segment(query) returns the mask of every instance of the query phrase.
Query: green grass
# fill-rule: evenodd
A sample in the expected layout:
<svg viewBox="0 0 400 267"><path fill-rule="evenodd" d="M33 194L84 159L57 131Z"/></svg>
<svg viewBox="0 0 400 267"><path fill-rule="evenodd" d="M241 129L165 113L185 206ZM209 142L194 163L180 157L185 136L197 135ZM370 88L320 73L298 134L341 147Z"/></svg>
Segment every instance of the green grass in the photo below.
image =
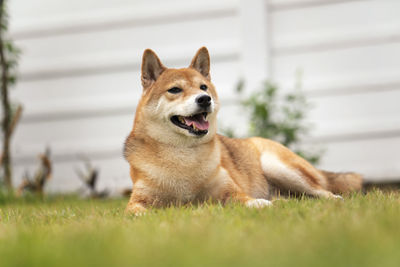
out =
<svg viewBox="0 0 400 267"><path fill-rule="evenodd" d="M0 266L114 266L297 266L400 266L400 194L374 191L366 195L358 194L348 197L343 201L335 201L311 199L281 201L275 202L273 207L260 210L250 209L237 205L222 207L218 205L205 205L196 207L170 208L152 211L141 217L126 217L123 213L127 200L83 200L68 198L13 200L0 202Z"/></svg>

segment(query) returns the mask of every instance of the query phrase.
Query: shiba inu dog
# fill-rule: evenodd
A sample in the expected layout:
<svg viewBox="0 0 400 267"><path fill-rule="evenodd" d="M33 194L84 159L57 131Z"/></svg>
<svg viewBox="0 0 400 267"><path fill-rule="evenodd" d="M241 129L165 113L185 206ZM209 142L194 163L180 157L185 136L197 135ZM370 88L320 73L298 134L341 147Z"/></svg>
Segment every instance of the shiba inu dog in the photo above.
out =
<svg viewBox="0 0 400 267"><path fill-rule="evenodd" d="M261 138L233 139L217 134L217 113L220 107L217 93L210 76L210 57L207 49L203 46L196 54L188 68L172 69L165 67L155 53L147 48L143 54L141 74L143 93L137 108L133 128L125 143L124 155L130 166L130 173L134 186L126 211L129 213L142 214L150 207L161 207L169 205L191 203L213 200L222 202L237 201L247 206L260 208L271 205L270 201L273 189L307 194L314 197L329 198L341 198L337 194L361 189L362 179L360 175L353 173L333 173L316 169L308 162L280 144L270 140Z"/></svg>

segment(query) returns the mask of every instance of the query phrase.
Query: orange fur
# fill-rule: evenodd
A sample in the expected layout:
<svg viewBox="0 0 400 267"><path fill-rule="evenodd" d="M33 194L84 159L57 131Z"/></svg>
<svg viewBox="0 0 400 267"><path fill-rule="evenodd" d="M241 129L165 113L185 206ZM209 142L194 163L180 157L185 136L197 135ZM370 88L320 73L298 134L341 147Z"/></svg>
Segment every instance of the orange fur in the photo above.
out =
<svg viewBox="0 0 400 267"><path fill-rule="evenodd" d="M207 49L203 47L197 53L188 68L178 69L167 69L152 50L146 50L143 55L142 72L143 95L138 105L133 128L125 143L125 157L130 165L130 173L134 185L131 197L126 210L135 214L143 214L149 206L160 207L211 200L223 202L230 201L238 201L252 207L268 206L272 188L288 191L302 193L317 197L333 198L338 196L333 194L361 189L361 176L354 174L338 174L317 170L308 162L285 147L273 141L261 138L233 139L216 134L217 125L216 117L219 107L218 97L214 86L211 82L209 73L210 63ZM202 95L211 96L211 105L207 113L209 128L206 134L196 135L172 123L170 118L175 115L190 116L197 107L195 98ZM171 93L167 90L175 86L183 90L178 93ZM200 89L201 84L209 88L205 91Z"/></svg>

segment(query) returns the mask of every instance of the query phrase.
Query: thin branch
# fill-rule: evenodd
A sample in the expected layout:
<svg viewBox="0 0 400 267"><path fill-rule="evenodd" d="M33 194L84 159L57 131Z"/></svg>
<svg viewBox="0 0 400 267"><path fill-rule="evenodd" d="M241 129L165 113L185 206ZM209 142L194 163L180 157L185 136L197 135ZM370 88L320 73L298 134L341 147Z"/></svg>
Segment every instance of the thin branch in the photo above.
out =
<svg viewBox="0 0 400 267"><path fill-rule="evenodd" d="M40 195L42 195L47 181L51 179L52 173L52 163L50 157L50 150L46 149L45 153L39 155L40 165L32 178L27 171L25 174L23 180L19 187L18 186L17 195L21 195L26 191Z"/></svg>
<svg viewBox="0 0 400 267"><path fill-rule="evenodd" d="M10 125L9 134L11 136L12 136L15 130L16 126L18 123L21 117L23 109L21 105L18 105L18 106L15 112L12 117Z"/></svg>
<svg viewBox="0 0 400 267"><path fill-rule="evenodd" d="M3 137L3 141L2 164L4 171L4 182L7 188L10 189L12 188L12 179L11 162L11 158L9 149L10 141L11 112L8 91L8 75L9 77L8 69L8 65L7 61L5 57L5 50L3 37L4 29L4 9L5 9L3 0L0 0L0 55L1 77L1 93L2 97L3 117L2 125Z"/></svg>

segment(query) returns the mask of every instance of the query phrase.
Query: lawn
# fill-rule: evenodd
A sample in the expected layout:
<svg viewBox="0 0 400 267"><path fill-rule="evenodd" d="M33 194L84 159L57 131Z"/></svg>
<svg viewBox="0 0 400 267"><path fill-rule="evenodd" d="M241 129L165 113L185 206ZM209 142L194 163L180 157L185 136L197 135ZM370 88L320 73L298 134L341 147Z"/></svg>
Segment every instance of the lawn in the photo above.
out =
<svg viewBox="0 0 400 267"><path fill-rule="evenodd" d="M143 217L124 216L123 213L127 200L82 200L71 197L58 197L39 200L32 198L0 202L0 266L182 266L370 266L400 266L400 193L384 193L380 191L373 191L365 195L357 194L346 197L344 201L335 201L312 199L293 199L275 202L274 206L260 210L250 209L237 205L222 206L213 204L192 207L170 208L152 211Z"/></svg>

